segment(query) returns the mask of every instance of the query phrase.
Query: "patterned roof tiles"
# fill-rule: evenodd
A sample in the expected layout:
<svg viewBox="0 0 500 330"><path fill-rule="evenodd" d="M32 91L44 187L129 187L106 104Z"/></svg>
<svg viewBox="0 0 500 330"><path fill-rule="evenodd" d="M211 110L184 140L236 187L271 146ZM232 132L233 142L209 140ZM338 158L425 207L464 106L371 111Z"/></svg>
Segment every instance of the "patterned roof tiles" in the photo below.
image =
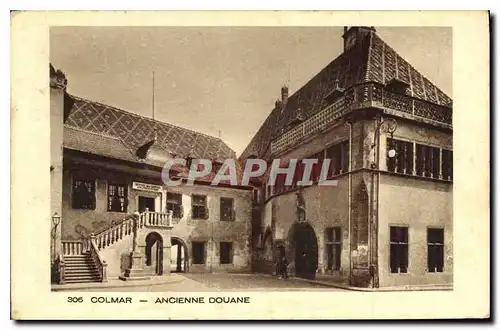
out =
<svg viewBox="0 0 500 330"><path fill-rule="evenodd" d="M341 54L292 95L288 99L284 109L278 106L273 109L240 157L243 161L250 156L263 157L268 150L271 140L282 134L290 128L290 122L296 118L298 113L302 113L305 118L309 118L329 105L327 96L333 92L336 87L346 89L356 84L370 82L376 82L385 85L395 78L408 84L407 94L416 98L440 105L449 106L453 100L433 84L399 55L372 30L366 33L366 29L357 40L357 44Z"/></svg>
<svg viewBox="0 0 500 330"><path fill-rule="evenodd" d="M70 96L75 100L65 124L66 126L119 139L129 150L135 150L154 138L155 129L157 134L157 146L174 155L184 157L191 152L197 157L210 159L222 162L228 158L235 158L235 152L224 143L221 139L141 116L110 106L75 96Z"/></svg>

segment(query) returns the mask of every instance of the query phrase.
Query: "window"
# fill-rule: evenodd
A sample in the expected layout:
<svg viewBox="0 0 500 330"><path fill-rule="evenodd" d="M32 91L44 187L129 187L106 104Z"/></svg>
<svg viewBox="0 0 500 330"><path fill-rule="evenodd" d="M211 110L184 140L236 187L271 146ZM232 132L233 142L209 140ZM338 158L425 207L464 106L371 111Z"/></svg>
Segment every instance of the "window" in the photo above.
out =
<svg viewBox="0 0 500 330"><path fill-rule="evenodd" d="M442 160L441 164L442 170L442 178L445 180L452 180L453 178L453 151L445 149L442 149Z"/></svg>
<svg viewBox="0 0 500 330"><path fill-rule="evenodd" d="M390 269L391 273L408 273L408 227L390 227Z"/></svg>
<svg viewBox="0 0 500 330"><path fill-rule="evenodd" d="M231 198L221 198L220 201L220 217L221 221L234 221L235 219L234 200Z"/></svg>
<svg viewBox="0 0 500 330"><path fill-rule="evenodd" d="M259 201L259 190L258 188L254 188L253 191L253 195L252 200L253 198L253 203L258 203Z"/></svg>
<svg viewBox="0 0 500 330"><path fill-rule="evenodd" d="M311 175L310 180L314 182L318 182L320 177L321 172L321 168L324 160L324 151L322 151L310 157L307 158L310 159L314 159L318 162L314 164L311 171Z"/></svg>
<svg viewBox="0 0 500 330"><path fill-rule="evenodd" d="M76 179L73 181L72 202L72 207L75 209L89 209L94 210L96 205L95 192L95 181L85 180L80 180Z"/></svg>
<svg viewBox="0 0 500 330"><path fill-rule="evenodd" d="M440 166L440 149L434 147L418 144L416 144L416 174L420 176L436 178L439 178Z"/></svg>
<svg viewBox="0 0 500 330"><path fill-rule="evenodd" d="M220 264L230 264L234 261L232 261L233 257L233 243L231 242L220 242Z"/></svg>
<svg viewBox="0 0 500 330"><path fill-rule="evenodd" d="M176 193L167 192L167 209L173 211L173 217L176 218L182 218L183 216L182 198L182 194Z"/></svg>
<svg viewBox="0 0 500 330"><path fill-rule="evenodd" d="M292 185L291 188L296 188L297 186L297 182L302 180L304 174L305 164L301 161L303 160L297 160L296 166L293 177L292 181Z"/></svg>
<svg viewBox="0 0 500 330"><path fill-rule="evenodd" d="M274 188L274 194L279 194L285 191L286 175L287 174L280 173L282 174L277 174L276 177Z"/></svg>
<svg viewBox="0 0 500 330"><path fill-rule="evenodd" d="M195 219L207 219L208 211L207 213L206 200L206 196L200 195L192 195L192 218Z"/></svg>
<svg viewBox="0 0 500 330"><path fill-rule="evenodd" d="M331 160L329 169L328 174L328 178L342 173L346 173L348 171L349 161L349 145L347 140L343 142L338 144L333 145L326 149L326 158Z"/></svg>
<svg viewBox="0 0 500 330"><path fill-rule="evenodd" d="M444 230L442 229L428 228L427 233L428 257L428 272L443 272L444 258Z"/></svg>
<svg viewBox="0 0 500 330"><path fill-rule="evenodd" d="M337 271L340 270L341 262L341 252L342 242L341 227L333 227L331 228L327 228L325 232L325 240L327 255L327 270L333 270Z"/></svg>
<svg viewBox="0 0 500 330"><path fill-rule="evenodd" d="M108 206L107 210L113 212L127 212L127 206L128 202L127 197L127 189L126 185L122 184L114 184L108 183Z"/></svg>
<svg viewBox="0 0 500 330"><path fill-rule="evenodd" d="M396 140L387 138L387 150L390 150L390 148L394 148L396 152L396 156L391 158L387 156L387 165L388 171L406 174L413 174L413 168L414 164L413 159L413 143L411 142Z"/></svg>
<svg viewBox="0 0 500 330"><path fill-rule="evenodd" d="M192 262L194 264L205 264L205 242L192 242L192 255L193 253Z"/></svg>
<svg viewBox="0 0 500 330"><path fill-rule="evenodd" d="M452 180L453 162L453 152L450 150L404 141L387 139L387 150L392 147L396 150L396 156L392 158L387 156L387 170L392 172L425 177L437 179Z"/></svg>

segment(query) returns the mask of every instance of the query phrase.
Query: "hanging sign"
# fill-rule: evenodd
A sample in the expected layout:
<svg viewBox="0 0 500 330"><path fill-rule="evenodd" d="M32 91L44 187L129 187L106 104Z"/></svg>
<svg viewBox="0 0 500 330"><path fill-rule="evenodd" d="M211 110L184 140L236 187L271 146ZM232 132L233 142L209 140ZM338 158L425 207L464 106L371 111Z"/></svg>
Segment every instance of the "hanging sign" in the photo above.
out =
<svg viewBox="0 0 500 330"><path fill-rule="evenodd" d="M161 192L162 187L159 185L150 184L138 182L133 182L133 187L131 187L135 190L139 190L153 192Z"/></svg>

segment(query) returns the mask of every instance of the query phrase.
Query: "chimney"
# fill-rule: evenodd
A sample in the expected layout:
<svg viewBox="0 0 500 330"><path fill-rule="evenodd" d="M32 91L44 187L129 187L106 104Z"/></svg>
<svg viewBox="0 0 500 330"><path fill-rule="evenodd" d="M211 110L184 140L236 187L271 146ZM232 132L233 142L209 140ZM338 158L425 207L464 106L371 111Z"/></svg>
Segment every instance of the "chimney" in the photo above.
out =
<svg viewBox="0 0 500 330"><path fill-rule="evenodd" d="M285 106L288 100L288 88L287 86L283 86L281 89L281 101L284 106Z"/></svg>
<svg viewBox="0 0 500 330"><path fill-rule="evenodd" d="M275 102L275 108L281 108L281 100L277 99Z"/></svg>
<svg viewBox="0 0 500 330"><path fill-rule="evenodd" d="M344 51L346 51L350 49L360 41L363 37L369 33L375 33L376 31L374 27L361 26L357 26L351 27L344 26L344 33L342 36L344 40Z"/></svg>

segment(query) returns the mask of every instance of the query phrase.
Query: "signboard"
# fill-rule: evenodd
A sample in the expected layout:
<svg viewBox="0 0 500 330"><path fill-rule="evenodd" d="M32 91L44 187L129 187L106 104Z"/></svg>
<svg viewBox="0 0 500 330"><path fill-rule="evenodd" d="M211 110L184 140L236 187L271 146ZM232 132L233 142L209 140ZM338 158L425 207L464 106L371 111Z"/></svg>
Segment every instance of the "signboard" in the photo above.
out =
<svg viewBox="0 0 500 330"><path fill-rule="evenodd" d="M153 192L161 192L162 187L159 185L150 184L138 182L133 182L133 187L131 187L135 190L139 190Z"/></svg>

